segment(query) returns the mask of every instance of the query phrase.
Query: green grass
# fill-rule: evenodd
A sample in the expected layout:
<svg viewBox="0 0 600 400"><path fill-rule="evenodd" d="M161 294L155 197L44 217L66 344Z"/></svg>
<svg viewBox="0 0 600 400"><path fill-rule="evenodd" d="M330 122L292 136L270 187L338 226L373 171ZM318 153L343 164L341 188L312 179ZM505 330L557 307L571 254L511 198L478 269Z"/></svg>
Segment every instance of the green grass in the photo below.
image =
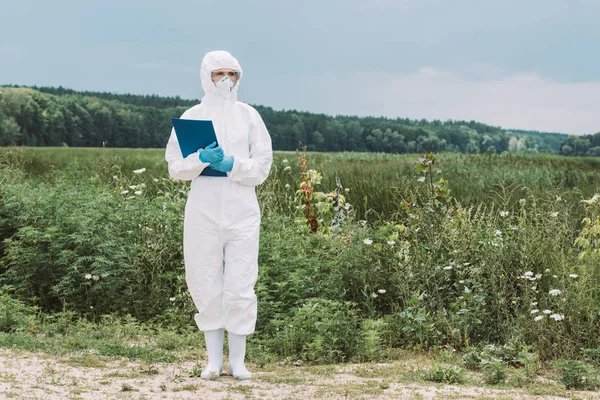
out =
<svg viewBox="0 0 600 400"><path fill-rule="evenodd" d="M561 194L580 214L582 209L578 202L582 197L590 197L600 188L600 158L571 158L550 154L524 155L513 154L495 155L477 155L445 153L438 155L438 162L433 168L442 170L444 178L449 181L452 195L465 206L474 205L484 202L514 208L520 199L532 195L538 198L549 198ZM397 210L399 199L413 191L419 185L414 166L419 155L400 155L377 153L308 153L309 167L323 172L324 178L319 190L330 191L335 189L335 180L338 176L343 186L350 189L347 196L360 218L385 218ZM19 152L20 162L28 176L51 180L55 170L63 170L69 166L84 175L98 173L108 180L114 175L122 175L136 184L145 183L148 194L153 194L160 190L162 184L152 179L168 178L163 149L39 148L0 148L0 152ZM299 171L296 154L292 152L275 152L273 167L268 182L258 189L259 195L267 195L267 189L279 192L279 199L268 198L276 204L270 205L278 212L289 211L289 205L280 198L286 194L285 183L297 188ZM145 173L136 176L132 171L146 167ZM291 171L283 170L290 165ZM287 164L281 163L284 159L288 160Z"/></svg>

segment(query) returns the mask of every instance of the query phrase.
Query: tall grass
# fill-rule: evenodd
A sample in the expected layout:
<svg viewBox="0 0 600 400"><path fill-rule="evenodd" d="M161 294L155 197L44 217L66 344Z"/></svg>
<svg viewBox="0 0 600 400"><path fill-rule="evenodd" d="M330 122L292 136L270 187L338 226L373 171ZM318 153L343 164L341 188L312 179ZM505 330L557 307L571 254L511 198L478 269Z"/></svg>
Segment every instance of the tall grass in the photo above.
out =
<svg viewBox="0 0 600 400"><path fill-rule="evenodd" d="M438 155L436 167L449 182L452 196L463 205L500 204L514 208L520 199L529 195L545 199L560 196L568 201L575 209L577 215L582 215L583 209L578 200L592 196L600 186L600 158L581 158L544 154L527 154L479 155L446 153ZM347 196L359 218L364 219L386 218L397 210L400 198L418 187L417 176L414 166L417 155L399 155L379 153L307 153L310 161L310 167L324 172L322 187L328 190L335 190L335 179L339 178L343 186L351 189ZM145 183L149 192L154 194L158 187L152 178L168 177L164 157L164 151L160 149L105 149L83 148L24 148L20 150L5 148L1 152L21 152L23 170L32 178L52 179L55 171L76 164L78 170L90 172L96 170L99 164L105 165L104 178L110 178L110 167L114 167L127 178L135 178L133 171L144 167L148 172L136 178L141 183ZM266 185L278 195L285 193L285 184L290 184L292 188L297 188L299 168L296 162L298 157L294 152L276 152L270 178ZM289 209L289 202L271 195L275 207L279 212ZM266 191L259 187L259 193ZM289 160L286 165L281 160ZM285 166L291 166L287 172Z"/></svg>

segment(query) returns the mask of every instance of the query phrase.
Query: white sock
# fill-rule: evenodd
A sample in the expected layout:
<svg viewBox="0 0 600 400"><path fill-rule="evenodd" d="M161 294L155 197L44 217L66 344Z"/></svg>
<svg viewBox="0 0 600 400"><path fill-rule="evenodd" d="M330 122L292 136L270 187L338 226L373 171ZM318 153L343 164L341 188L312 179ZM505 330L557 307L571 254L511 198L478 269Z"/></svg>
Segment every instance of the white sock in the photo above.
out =
<svg viewBox="0 0 600 400"><path fill-rule="evenodd" d="M221 375L223 364L223 353L224 333L224 329L218 329L204 332L208 359L208 364L201 374L201 379L214 379Z"/></svg>
<svg viewBox="0 0 600 400"><path fill-rule="evenodd" d="M250 379L253 375L246 369L244 361L246 348L246 335L235 335L228 331L229 357L230 372L234 378L242 380Z"/></svg>

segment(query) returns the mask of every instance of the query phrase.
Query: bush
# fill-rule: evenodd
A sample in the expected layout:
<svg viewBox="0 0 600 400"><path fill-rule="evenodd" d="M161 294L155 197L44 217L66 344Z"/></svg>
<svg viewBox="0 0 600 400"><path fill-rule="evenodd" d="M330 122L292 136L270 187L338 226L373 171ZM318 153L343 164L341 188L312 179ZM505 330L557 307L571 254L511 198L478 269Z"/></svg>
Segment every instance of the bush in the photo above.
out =
<svg viewBox="0 0 600 400"><path fill-rule="evenodd" d="M9 292L11 288L8 286L2 286L0 289L0 332L9 332L25 330L31 327L35 320L37 309L36 307L29 306L18 300L13 298Z"/></svg>
<svg viewBox="0 0 600 400"><path fill-rule="evenodd" d="M359 350L358 350L361 360L377 360L381 358L382 354L382 335L387 325L383 320L376 320L366 319L361 321L361 327L360 331L361 341L359 344Z"/></svg>
<svg viewBox="0 0 600 400"><path fill-rule="evenodd" d="M506 369L503 363L499 360L486 360L482 362L483 378L484 382L493 385L504 382L507 376Z"/></svg>
<svg viewBox="0 0 600 400"><path fill-rule="evenodd" d="M480 364L482 360L479 353L476 349L473 349L468 351L463 354L463 364L465 368L472 370L476 370L480 369L481 365Z"/></svg>
<svg viewBox="0 0 600 400"><path fill-rule="evenodd" d="M450 367L443 367L438 365L434 365L433 367L424 371L424 379L434 382L452 384L459 384L464 382L464 370L461 368L452 366Z"/></svg>
<svg viewBox="0 0 600 400"><path fill-rule="evenodd" d="M347 360L357 354L359 339L357 335L359 324L358 315L351 302L343 303L319 298L307 300L306 304L294 311L291 316L284 319L277 327L275 337L271 342L272 350L286 357L294 357L317 363L333 363Z"/></svg>
<svg viewBox="0 0 600 400"><path fill-rule="evenodd" d="M594 390L600 386L600 378L597 371L593 366L581 361L575 360L569 360L565 361L561 361L558 365L562 375L561 379L563 384L565 385L567 389L584 390Z"/></svg>

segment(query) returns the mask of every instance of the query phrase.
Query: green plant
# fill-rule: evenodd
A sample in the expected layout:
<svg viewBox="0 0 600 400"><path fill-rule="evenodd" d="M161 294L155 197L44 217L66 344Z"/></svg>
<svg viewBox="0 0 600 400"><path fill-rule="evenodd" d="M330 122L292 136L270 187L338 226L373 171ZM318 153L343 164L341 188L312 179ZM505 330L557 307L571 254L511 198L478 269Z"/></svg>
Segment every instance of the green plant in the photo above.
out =
<svg viewBox="0 0 600 400"><path fill-rule="evenodd" d="M470 350L469 350L464 353L462 358L464 367L471 370L476 370L480 369L481 365L480 364L482 360L479 353L476 349L472 349Z"/></svg>
<svg viewBox="0 0 600 400"><path fill-rule="evenodd" d="M432 367L424 371L424 379L434 382L452 384L459 384L464 382L464 370L461 368L453 366L448 367L444 367L439 365L433 365Z"/></svg>
<svg viewBox="0 0 600 400"><path fill-rule="evenodd" d="M600 386L600 377L598 371L593 366L581 361L575 360L563 360L558 363L558 367L561 372L561 378L562 382L566 387L567 389L586 390L594 390Z"/></svg>
<svg viewBox="0 0 600 400"><path fill-rule="evenodd" d="M382 347L382 334L387 325L383 320L374 320L366 319L361 321L361 327L360 332L362 340L359 346L359 356L364 359L369 360L376 360L381 357Z"/></svg>
<svg viewBox="0 0 600 400"><path fill-rule="evenodd" d="M357 341L358 315L352 304L316 298L310 299L290 316L283 320L272 343L272 347L286 357L292 356L318 363L327 363L343 361L349 359L357 353Z"/></svg>
<svg viewBox="0 0 600 400"><path fill-rule="evenodd" d="M483 360L482 362L483 378L484 382L493 385L498 384L504 382L507 376L506 369L504 365L501 361L496 359L490 360Z"/></svg>
<svg viewBox="0 0 600 400"><path fill-rule="evenodd" d="M31 326L35 321L35 316L37 312L37 308L25 304L11 295L11 286L0 286L0 332L8 332L21 331L31 327Z"/></svg>
<svg viewBox="0 0 600 400"><path fill-rule="evenodd" d="M584 357L587 362L594 365L599 368L600 368L600 348L582 348L581 350Z"/></svg>

